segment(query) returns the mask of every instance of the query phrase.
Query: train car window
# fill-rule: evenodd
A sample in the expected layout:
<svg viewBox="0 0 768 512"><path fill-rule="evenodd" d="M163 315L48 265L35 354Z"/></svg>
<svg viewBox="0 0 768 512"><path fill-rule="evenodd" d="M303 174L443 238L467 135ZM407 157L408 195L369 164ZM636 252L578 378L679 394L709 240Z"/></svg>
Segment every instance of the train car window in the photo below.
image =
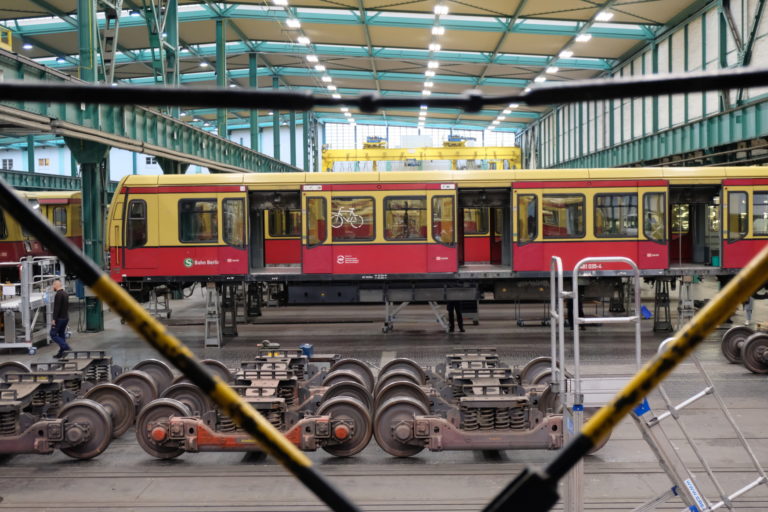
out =
<svg viewBox="0 0 768 512"><path fill-rule="evenodd" d="M179 238L182 243L193 243L197 242L210 243L218 242L218 228L217 205L216 199L183 199L179 201Z"/></svg>
<svg viewBox="0 0 768 512"><path fill-rule="evenodd" d="M488 208L463 208L463 215L464 235L471 235L488 234Z"/></svg>
<svg viewBox="0 0 768 512"><path fill-rule="evenodd" d="M643 195L643 231L646 238L653 241L662 243L666 241L666 194L662 192L656 192L652 193L647 193Z"/></svg>
<svg viewBox="0 0 768 512"><path fill-rule="evenodd" d="M326 199L321 197L308 197L307 202L307 246L314 246L324 243L327 238L327 212Z"/></svg>
<svg viewBox="0 0 768 512"><path fill-rule="evenodd" d="M66 235L67 231L67 212L66 207L62 206L58 206L53 208L53 223L55 228L62 234Z"/></svg>
<svg viewBox="0 0 768 512"><path fill-rule="evenodd" d="M504 208L493 208L494 222L494 236L503 236Z"/></svg>
<svg viewBox="0 0 768 512"><path fill-rule="evenodd" d="M363 240L373 240L375 236L375 212L374 197L333 197L332 202L332 211L331 216L332 236L334 241Z"/></svg>
<svg viewBox="0 0 768 512"><path fill-rule="evenodd" d="M288 237L299 237L301 232L301 211L293 209L289 210L283 209L268 210L268 226L269 236L273 238Z"/></svg>
<svg viewBox="0 0 768 512"><path fill-rule="evenodd" d="M425 196L412 196L410 197L387 197L384 202L385 218L384 234L386 240L427 240L427 204Z"/></svg>
<svg viewBox="0 0 768 512"><path fill-rule="evenodd" d="M676 204L672 206L672 212L671 225L673 234L687 234L689 231L689 204Z"/></svg>
<svg viewBox="0 0 768 512"><path fill-rule="evenodd" d="M594 221L595 237L638 237L638 195L634 194L597 194L594 199L595 216Z"/></svg>
<svg viewBox="0 0 768 512"><path fill-rule="evenodd" d="M223 200L222 205L223 227L223 239L226 244L236 247L241 248L245 247L245 204L243 199L239 198L228 198Z"/></svg>
<svg viewBox="0 0 768 512"><path fill-rule="evenodd" d="M41 214L41 209L39 201L36 199L28 199L28 202L31 207L36 213ZM23 224L21 227L23 236L26 238L35 239L26 229Z"/></svg>
<svg viewBox="0 0 768 512"><path fill-rule="evenodd" d="M728 241L731 242L741 240L746 236L748 229L748 217L747 192L730 192L728 202Z"/></svg>
<svg viewBox="0 0 768 512"><path fill-rule="evenodd" d="M131 200L128 205L127 225L126 234L126 248L129 249L144 246L147 241L147 213L146 202L143 200Z"/></svg>
<svg viewBox="0 0 768 512"><path fill-rule="evenodd" d="M518 196L517 212L518 210L518 223L517 227L518 235L518 244L522 245L531 242L535 240L537 236L537 196L530 194L522 194Z"/></svg>
<svg viewBox="0 0 768 512"><path fill-rule="evenodd" d="M4 212L0 209L0 239L6 239L8 236L7 225L5 220L5 216Z"/></svg>
<svg viewBox="0 0 768 512"><path fill-rule="evenodd" d="M450 196L436 196L432 198L432 236L435 241L442 244L453 244L455 241L455 226L454 203L454 197Z"/></svg>
<svg viewBox="0 0 768 512"><path fill-rule="evenodd" d="M768 192L755 192L753 195L753 234L756 236L768 236Z"/></svg>
<svg viewBox="0 0 768 512"><path fill-rule="evenodd" d="M543 225L543 238L579 238L585 236L585 197L580 194L544 194L542 203Z"/></svg>

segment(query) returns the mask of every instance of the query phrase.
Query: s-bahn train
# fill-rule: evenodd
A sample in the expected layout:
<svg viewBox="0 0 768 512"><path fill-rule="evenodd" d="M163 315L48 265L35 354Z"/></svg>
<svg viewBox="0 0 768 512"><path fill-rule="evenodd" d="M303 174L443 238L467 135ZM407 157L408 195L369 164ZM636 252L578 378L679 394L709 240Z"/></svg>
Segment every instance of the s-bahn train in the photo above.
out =
<svg viewBox="0 0 768 512"><path fill-rule="evenodd" d="M768 241L768 176L762 167L715 168L646 168L567 170L465 171L129 176L121 180L107 216L110 275L137 295L160 283L186 283L200 281L282 283L291 302L354 302L362 299L370 289L472 286L504 298L505 291L522 279L540 279L548 276L551 255L562 257L566 271L586 256L626 256L636 261L645 277L691 274L729 274L743 266ZM621 276L620 268L605 264L589 269L599 276Z"/></svg>
<svg viewBox="0 0 768 512"><path fill-rule="evenodd" d="M73 191L53 191L25 192L17 192L28 200L31 206L38 211L52 223L54 227L78 247L82 247L81 202L81 193ZM0 262L18 262L22 258L28 256L47 256L52 254L6 212L0 210ZM0 278L3 282L8 281L18 281L19 277L17 269L12 267L0 266Z"/></svg>

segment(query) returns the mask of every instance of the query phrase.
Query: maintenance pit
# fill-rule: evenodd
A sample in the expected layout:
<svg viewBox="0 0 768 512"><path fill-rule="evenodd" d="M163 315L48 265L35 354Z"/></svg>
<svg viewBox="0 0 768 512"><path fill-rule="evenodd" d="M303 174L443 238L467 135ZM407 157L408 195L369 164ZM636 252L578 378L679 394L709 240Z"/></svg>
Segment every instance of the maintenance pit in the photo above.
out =
<svg viewBox="0 0 768 512"><path fill-rule="evenodd" d="M326 510L325 506L272 460L264 460L257 454L233 453L186 453L173 460L156 460L140 448L132 427L94 460L76 461L57 451L47 456L34 454L7 456L0 468L0 510L112 511L267 510ZM512 304L480 304L479 326L467 322L466 333L446 334L435 321L429 305L413 305L402 314L394 331L384 335L381 329L381 306L308 306L264 309L264 315L251 324L238 324L238 337L225 339L222 348L205 348L203 335L206 304L199 290L190 299L172 300L173 318L163 321L201 358L217 359L231 367L251 358L264 338L290 349L309 342L318 353L361 359L379 368L394 358L409 358L424 366L434 367L444 361L445 355L463 348L496 347L501 360L518 366L550 352L549 327L518 327L514 321ZM528 464L544 466L557 452L544 450L491 451L423 451L409 458L392 458L372 440L364 450L351 458L336 458L323 451L306 453L320 470L364 510L391 511L430 510L480 510ZM585 459L585 510L631 510L670 489L670 482L632 420L624 419L603 449ZM721 328L696 352L760 461L768 461L765 420L768 398L765 376L752 374L741 365L728 363L720 350ZM688 433L700 442L701 449L727 490L737 489L755 477L747 459L737 449L737 439L717 413L711 398L705 398L682 413ZM630 326L605 325L581 330L582 374L624 375L634 372L634 332ZM114 316L107 312L105 333L73 335L72 343L76 350L104 350L125 369L157 355ZM702 388L691 364L685 364L670 376L665 388L678 403ZM760 511L768 509L768 493L762 485L736 501L739 511ZM650 358L666 335L652 333L652 319L642 322L642 360ZM4 351L0 361L51 361L55 346L45 346L35 355ZM710 297L718 287L714 279L694 288L695 300ZM681 452L691 471L701 474L701 465L690 451ZM664 425L674 444L683 439L682 432ZM664 407L657 393L649 401L658 415ZM525 315L540 315L540 305L523 305ZM681 503L672 499L658 510L681 510ZM758 301L754 318L763 318L768 309ZM708 496L717 496L702 478L698 483ZM732 317L735 326L745 321L742 310ZM595 315L594 307L586 305L586 315Z"/></svg>

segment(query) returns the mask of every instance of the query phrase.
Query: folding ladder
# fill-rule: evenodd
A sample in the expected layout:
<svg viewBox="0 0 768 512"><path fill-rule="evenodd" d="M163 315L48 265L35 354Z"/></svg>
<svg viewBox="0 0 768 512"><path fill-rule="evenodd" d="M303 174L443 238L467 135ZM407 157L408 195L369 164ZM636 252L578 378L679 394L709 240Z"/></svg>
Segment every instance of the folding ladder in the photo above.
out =
<svg viewBox="0 0 768 512"><path fill-rule="evenodd" d="M579 435L584 422L584 408L601 408L621 389L630 376L604 376L583 378L581 372L580 347L580 329L583 324L635 324L635 356L637 369L641 367L641 331L640 270L633 260L623 257L596 257L584 258L576 264L572 273L572 291L564 291L562 259L553 255L550 268L550 296L552 379L563 405L564 444ZM617 272L633 278L634 303L631 312L626 316L596 317L579 317L578 279L596 274L606 264L623 264L630 268ZM584 507L584 467L581 459L566 476L563 497L563 504L565 512L581 512ZM573 299L573 378L566 379L565 362L564 299Z"/></svg>
<svg viewBox="0 0 768 512"><path fill-rule="evenodd" d="M685 511L700 512L720 509L735 510L733 500L760 485L768 483L766 475L750 446L701 363L694 354L689 357L706 385L702 390L675 406L664 386L660 385L658 389L668 411L655 416L646 400L636 408L631 415L673 485L668 491L636 508L633 512L644 512L652 510L676 496L680 498L685 505ZM680 413L687 407L707 396L712 396L732 429L755 470L757 477L736 491L728 494L717 478L711 466L704 457L698 445L683 424ZM686 466L680 454L680 449L673 444L661 426L662 421L673 417L683 435L684 439L702 466L719 497L718 501L714 502L706 497L697 481L696 475ZM671 342L671 337L660 344L659 352L663 351L666 343Z"/></svg>

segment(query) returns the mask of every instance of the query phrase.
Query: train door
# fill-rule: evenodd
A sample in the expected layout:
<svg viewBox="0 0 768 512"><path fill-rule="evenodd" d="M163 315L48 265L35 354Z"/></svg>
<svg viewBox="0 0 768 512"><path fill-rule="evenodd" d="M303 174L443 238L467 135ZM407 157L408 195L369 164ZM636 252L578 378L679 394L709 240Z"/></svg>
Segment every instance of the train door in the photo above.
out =
<svg viewBox="0 0 768 512"><path fill-rule="evenodd" d="M512 200L512 209L514 221L514 233L512 239L514 246L512 258L513 269L517 271L537 270L545 256L544 251L544 245L540 243L535 243L541 231L541 222L538 212L541 201L541 193L530 189L513 189ZM549 265L548 260L545 265Z"/></svg>
<svg viewBox="0 0 768 512"><path fill-rule="evenodd" d="M122 242L122 268L126 270L155 268L159 264L155 258L149 257L147 251L141 250L147 247L152 224L151 219L155 219L158 206L158 194L147 194L137 195L126 195L122 210L123 225ZM116 212L116 216L121 213Z"/></svg>
<svg viewBox="0 0 768 512"><path fill-rule="evenodd" d="M726 222L723 234L723 258L722 265L726 268L741 268L746 265L759 249L756 243L755 236L768 237L768 190L755 190L750 186L736 184L730 185L727 179L723 191L723 211ZM762 246L765 241L760 241L758 245Z"/></svg>
<svg viewBox="0 0 768 512"><path fill-rule="evenodd" d="M708 266L720 264L720 187L713 185L704 185L700 186L676 186L670 187L670 265L675 266L694 265Z"/></svg>
<svg viewBox="0 0 768 512"><path fill-rule="evenodd" d="M329 207L331 203L331 190L323 191L323 185L304 185L301 198L302 212L302 235L301 256L303 273L333 273L333 247L330 242L330 236Z"/></svg>
<svg viewBox="0 0 768 512"><path fill-rule="evenodd" d="M511 239L512 235L510 209L510 189L463 189L458 192L461 217L459 225L459 257L461 265L475 265L480 264L509 266L511 262Z"/></svg>
<svg viewBox="0 0 768 512"><path fill-rule="evenodd" d="M439 190L429 190L428 194L430 218L430 238L427 244L427 272L457 272L459 264L458 235L460 229L457 222L458 214L456 188L454 184L441 184Z"/></svg>
<svg viewBox="0 0 768 512"><path fill-rule="evenodd" d="M258 272L267 267L291 266L300 263L300 197L297 191L251 191L248 195L248 229L249 265L251 273Z"/></svg>

